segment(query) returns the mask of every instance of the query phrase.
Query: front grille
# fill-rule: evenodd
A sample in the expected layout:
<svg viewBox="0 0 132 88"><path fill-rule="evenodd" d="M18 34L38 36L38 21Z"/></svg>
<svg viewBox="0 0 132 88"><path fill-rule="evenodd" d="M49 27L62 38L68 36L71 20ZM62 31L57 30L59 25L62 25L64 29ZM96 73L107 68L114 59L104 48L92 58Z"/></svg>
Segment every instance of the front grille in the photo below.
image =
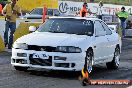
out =
<svg viewBox="0 0 132 88"><path fill-rule="evenodd" d="M54 52L56 49L56 47L46 46L40 46L32 45L28 45L28 50L43 51L52 52Z"/></svg>
<svg viewBox="0 0 132 88"><path fill-rule="evenodd" d="M30 62L30 64L34 65L47 66L52 66L52 56L48 56L50 57L47 59L35 58L34 59L32 53L29 58Z"/></svg>

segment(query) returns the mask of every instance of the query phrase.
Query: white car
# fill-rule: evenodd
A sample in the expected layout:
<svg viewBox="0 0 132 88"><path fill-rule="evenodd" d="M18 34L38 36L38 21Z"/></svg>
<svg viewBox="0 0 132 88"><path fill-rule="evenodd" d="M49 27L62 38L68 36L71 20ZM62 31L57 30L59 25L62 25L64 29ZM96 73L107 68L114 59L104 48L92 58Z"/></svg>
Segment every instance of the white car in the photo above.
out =
<svg viewBox="0 0 132 88"><path fill-rule="evenodd" d="M43 8L41 7L36 7L38 8L34 8L31 12L28 13L24 16L21 18L32 19L42 19L43 12ZM46 16L49 16L47 17L52 16L60 16L61 15L58 9L48 8L47 8L46 12Z"/></svg>
<svg viewBox="0 0 132 88"><path fill-rule="evenodd" d="M29 68L42 68L50 70L58 70L75 71L79 71L84 67L85 61L85 59L88 63L87 67L89 72L93 71L92 70L92 66L98 64L103 63L107 63L107 67L109 68L116 69L119 67L119 61L121 50L121 39L119 35L114 31L113 31L101 20L96 18L68 17L52 17L48 19L47 18L46 22L41 25L37 30L37 31L30 34L24 36L15 41L12 51L11 64L14 66L16 70L26 70Z"/></svg>

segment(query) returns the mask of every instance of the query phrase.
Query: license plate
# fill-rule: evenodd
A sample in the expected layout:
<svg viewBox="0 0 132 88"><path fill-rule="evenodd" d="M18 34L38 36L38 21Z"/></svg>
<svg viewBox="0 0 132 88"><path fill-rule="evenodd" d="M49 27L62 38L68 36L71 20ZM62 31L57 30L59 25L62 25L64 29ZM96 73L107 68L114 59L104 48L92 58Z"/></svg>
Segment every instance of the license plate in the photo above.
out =
<svg viewBox="0 0 132 88"><path fill-rule="evenodd" d="M38 58L45 59L49 59L49 56L45 54L38 54L34 53L33 56L33 58Z"/></svg>

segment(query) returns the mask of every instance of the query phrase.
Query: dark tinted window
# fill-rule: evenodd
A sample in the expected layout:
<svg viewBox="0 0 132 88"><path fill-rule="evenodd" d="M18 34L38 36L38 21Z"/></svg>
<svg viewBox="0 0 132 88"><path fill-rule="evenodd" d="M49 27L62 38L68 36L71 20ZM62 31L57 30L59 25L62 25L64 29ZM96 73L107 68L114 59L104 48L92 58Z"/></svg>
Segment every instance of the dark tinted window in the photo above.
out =
<svg viewBox="0 0 132 88"><path fill-rule="evenodd" d="M38 29L39 32L46 32L61 33L73 34L84 35L91 35L89 36L93 35L94 28L93 26L93 22L89 20L79 19L65 18L67 19L59 18L53 18L55 19L50 19L46 20L46 22L40 27Z"/></svg>
<svg viewBox="0 0 132 88"><path fill-rule="evenodd" d="M33 9L30 13L30 14L41 15L43 14L43 9L41 8L37 8Z"/></svg>
<svg viewBox="0 0 132 88"><path fill-rule="evenodd" d="M53 16L53 9L47 9L47 11L46 15Z"/></svg>
<svg viewBox="0 0 132 88"><path fill-rule="evenodd" d="M47 9L47 12L46 15L53 16L53 15L56 15L59 16L60 14L59 11L57 9ZM34 14L34 15L42 15L43 14L43 8L36 8L32 10L29 14ZM53 10L55 11L53 12ZM53 14L54 13L54 14Z"/></svg>
<svg viewBox="0 0 132 88"><path fill-rule="evenodd" d="M54 14L55 16L59 16L60 14L60 12L56 9L54 9Z"/></svg>

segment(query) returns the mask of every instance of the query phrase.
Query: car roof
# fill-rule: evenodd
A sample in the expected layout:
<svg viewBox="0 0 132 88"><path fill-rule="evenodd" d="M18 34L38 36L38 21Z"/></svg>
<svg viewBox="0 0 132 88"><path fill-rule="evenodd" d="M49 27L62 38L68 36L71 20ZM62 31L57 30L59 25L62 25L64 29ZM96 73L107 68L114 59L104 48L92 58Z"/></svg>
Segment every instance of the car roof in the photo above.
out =
<svg viewBox="0 0 132 88"><path fill-rule="evenodd" d="M54 16L52 17L48 17L51 18L59 18L70 19L70 18L73 19L82 19L94 21L96 20L100 20L100 19L93 17L85 17L73 16L66 16L68 17L62 16L58 17Z"/></svg>

